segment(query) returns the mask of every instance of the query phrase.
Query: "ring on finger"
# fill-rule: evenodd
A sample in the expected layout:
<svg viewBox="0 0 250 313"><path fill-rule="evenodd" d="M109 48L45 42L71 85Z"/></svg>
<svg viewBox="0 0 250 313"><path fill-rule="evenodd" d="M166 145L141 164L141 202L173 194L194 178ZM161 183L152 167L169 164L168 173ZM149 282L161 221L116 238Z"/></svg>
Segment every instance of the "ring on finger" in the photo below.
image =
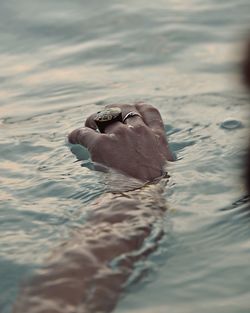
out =
<svg viewBox="0 0 250 313"><path fill-rule="evenodd" d="M139 113L131 111L132 112L129 112L123 117L122 122L125 123L126 119L128 119L130 117L139 116L141 119L142 117Z"/></svg>

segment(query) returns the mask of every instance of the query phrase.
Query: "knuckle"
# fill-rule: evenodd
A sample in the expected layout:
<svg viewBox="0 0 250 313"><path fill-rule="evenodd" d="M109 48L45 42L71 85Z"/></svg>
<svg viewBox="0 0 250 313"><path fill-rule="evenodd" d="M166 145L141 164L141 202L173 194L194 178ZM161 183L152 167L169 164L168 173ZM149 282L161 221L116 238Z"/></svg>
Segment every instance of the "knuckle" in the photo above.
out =
<svg viewBox="0 0 250 313"><path fill-rule="evenodd" d="M115 130L114 131L115 134L120 135L124 135L126 132L126 126L124 124L120 123L119 122L116 126Z"/></svg>
<svg viewBox="0 0 250 313"><path fill-rule="evenodd" d="M81 133L81 129L78 128L78 129L73 130L68 136L68 140L71 144L75 144L79 141L79 137Z"/></svg>
<svg viewBox="0 0 250 313"><path fill-rule="evenodd" d="M96 115L96 113L95 113L91 115L90 115L85 122L85 126L90 128L95 129L97 128L97 126L94 120L94 118Z"/></svg>
<svg viewBox="0 0 250 313"><path fill-rule="evenodd" d="M147 126L143 124L136 124L133 128L136 133L142 134L146 134L148 131L149 130Z"/></svg>
<svg viewBox="0 0 250 313"><path fill-rule="evenodd" d="M155 116L160 116L160 114L158 110L159 109L157 109L151 105L146 105L145 109L145 113L146 112L149 114L151 114Z"/></svg>
<svg viewBox="0 0 250 313"><path fill-rule="evenodd" d="M141 110L144 111L155 112L159 113L158 109L157 109L153 106L151 104L140 102L141 103L137 103L136 106L137 107Z"/></svg>

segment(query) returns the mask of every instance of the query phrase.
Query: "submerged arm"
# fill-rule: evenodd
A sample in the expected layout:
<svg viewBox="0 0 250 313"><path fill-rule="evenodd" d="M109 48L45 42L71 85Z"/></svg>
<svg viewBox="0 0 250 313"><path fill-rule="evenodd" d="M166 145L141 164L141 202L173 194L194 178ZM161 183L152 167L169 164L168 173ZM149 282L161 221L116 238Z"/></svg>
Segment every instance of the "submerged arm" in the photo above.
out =
<svg viewBox="0 0 250 313"><path fill-rule="evenodd" d="M131 274L136 261L142 258L155 249L162 232L157 233L150 246L144 246L145 240L151 236L157 220L161 221L165 210L165 203L160 184L156 185L150 185L139 190L116 195L110 193L97 200L90 209L90 214L87 222L82 228L77 230L68 242L60 246L53 254L45 267L41 269L29 283L23 287L14 307L14 313L75 313L108 312L113 309L125 283ZM121 121L113 122L104 128L104 133L97 132L93 117L88 118L85 127L74 131L69 135L69 142L81 144L89 150L92 160L126 175L125 181L132 177L143 183L154 180L162 176L164 167L167 160L172 160L172 155L169 149L162 120L158 110L149 105L140 103L133 105L126 105L120 106L123 115ZM125 119L128 113L130 117Z"/></svg>
<svg viewBox="0 0 250 313"><path fill-rule="evenodd" d="M160 185L150 185L138 191L129 192L124 195L107 194L96 202L91 209L91 213L86 224L83 228L78 230L67 243L60 246L53 254L45 267L38 272L28 285L23 287L14 307L13 313L60 313L80 312L84 313L99 312L110 312L116 304L124 285L131 274L136 261L142 259L155 249L162 234L163 229L159 228L150 246L144 246L145 240L151 236L157 220L161 221L166 208Z"/></svg>

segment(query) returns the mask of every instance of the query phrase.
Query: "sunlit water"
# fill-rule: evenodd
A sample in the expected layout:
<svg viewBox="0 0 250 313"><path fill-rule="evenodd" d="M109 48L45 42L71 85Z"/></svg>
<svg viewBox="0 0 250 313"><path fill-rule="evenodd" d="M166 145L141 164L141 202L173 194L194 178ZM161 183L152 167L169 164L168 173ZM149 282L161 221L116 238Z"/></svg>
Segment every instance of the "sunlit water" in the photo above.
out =
<svg viewBox="0 0 250 313"><path fill-rule="evenodd" d="M0 312L9 312L19 287L35 268L40 267L53 249L63 240L67 239L75 226L84 224L88 203L105 191L105 174L93 172L76 161L65 141L68 132L83 123L85 117L111 102L125 103L141 100L154 104L162 113L171 146L177 157L177 161L169 165L170 180L165 192L169 209L165 222L165 235L155 253L137 265L135 271L148 270L140 282L128 285L114 312L155 312L198 313L202 312L247 313L250 309L250 220L247 201L241 179L242 159L249 129L248 120L248 99L240 87L238 68L245 31L250 28L250 0L192 1L164 0L148 1L55 1L1 1L0 8L0 63L1 67L0 114L0 200Z"/></svg>

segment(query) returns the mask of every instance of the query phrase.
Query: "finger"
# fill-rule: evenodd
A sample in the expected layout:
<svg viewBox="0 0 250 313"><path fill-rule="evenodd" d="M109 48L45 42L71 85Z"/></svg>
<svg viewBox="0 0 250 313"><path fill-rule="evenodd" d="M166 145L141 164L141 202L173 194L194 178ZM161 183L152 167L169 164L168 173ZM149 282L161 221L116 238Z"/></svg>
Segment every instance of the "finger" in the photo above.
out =
<svg viewBox="0 0 250 313"><path fill-rule="evenodd" d="M159 133L165 132L164 125L163 121L159 112L156 108L151 105L143 103L136 103L135 106L138 112L140 113L145 124L151 128L154 132Z"/></svg>
<svg viewBox="0 0 250 313"><path fill-rule="evenodd" d="M105 107L108 107L106 108L115 107L119 107L122 111L122 120L124 120L124 119L128 113L133 112L139 114L134 116L129 116L129 117L125 119L124 124L130 126L136 127L138 125L144 125L144 123L140 115L140 114L135 106L136 105L124 104L111 104Z"/></svg>
<svg viewBox="0 0 250 313"><path fill-rule="evenodd" d="M115 121L117 122L112 122L108 125L107 125L103 131L108 134L114 133L117 132L118 128L119 130L122 124L123 125L121 122ZM98 127L95 121L96 113L95 113L91 115L86 119L85 126L92 129L97 130L98 128ZM109 105L105 106L104 110L109 108L116 107L116 108L121 106L113 105Z"/></svg>
<svg viewBox="0 0 250 313"><path fill-rule="evenodd" d="M85 127L91 128L95 130L97 129L97 126L94 120L95 116L96 118L96 113L95 113L91 115L90 115L85 122Z"/></svg>
<svg viewBox="0 0 250 313"><path fill-rule="evenodd" d="M85 123L85 127L91 128L95 130L99 128L98 127L95 121L96 113L95 113L91 115L90 115L87 119ZM130 106L128 105L115 104L111 104L104 107L104 111L106 109L113 108L117 108L117 107L121 109L122 111L122 107L124 110L124 106ZM110 130L106 131L107 126L104 131L105 133L108 132L108 133L112 132L113 128L114 127L108 127L108 129ZM123 119L123 115L126 116L122 113L122 117ZM127 110L129 110L128 107ZM111 123L114 124L116 123ZM116 130L116 127L115 128Z"/></svg>
<svg viewBox="0 0 250 313"><path fill-rule="evenodd" d="M72 131L68 136L68 139L71 144L78 144L82 145L88 149L89 150L96 144L97 140L98 140L104 136L106 135L97 132L90 128L84 127L82 128L74 129L76 130Z"/></svg>
<svg viewBox="0 0 250 313"><path fill-rule="evenodd" d="M142 116L143 119L146 125L152 129L153 131L157 136L160 142L162 147L165 147L165 153L167 160L172 161L176 160L168 145L163 121L159 112L156 108L151 105L143 103L134 104Z"/></svg>
<svg viewBox="0 0 250 313"><path fill-rule="evenodd" d="M105 127L104 132L106 134L110 134L108 135L115 134L125 134L123 133L127 131L127 126L126 126L122 123L118 121L111 123Z"/></svg>

